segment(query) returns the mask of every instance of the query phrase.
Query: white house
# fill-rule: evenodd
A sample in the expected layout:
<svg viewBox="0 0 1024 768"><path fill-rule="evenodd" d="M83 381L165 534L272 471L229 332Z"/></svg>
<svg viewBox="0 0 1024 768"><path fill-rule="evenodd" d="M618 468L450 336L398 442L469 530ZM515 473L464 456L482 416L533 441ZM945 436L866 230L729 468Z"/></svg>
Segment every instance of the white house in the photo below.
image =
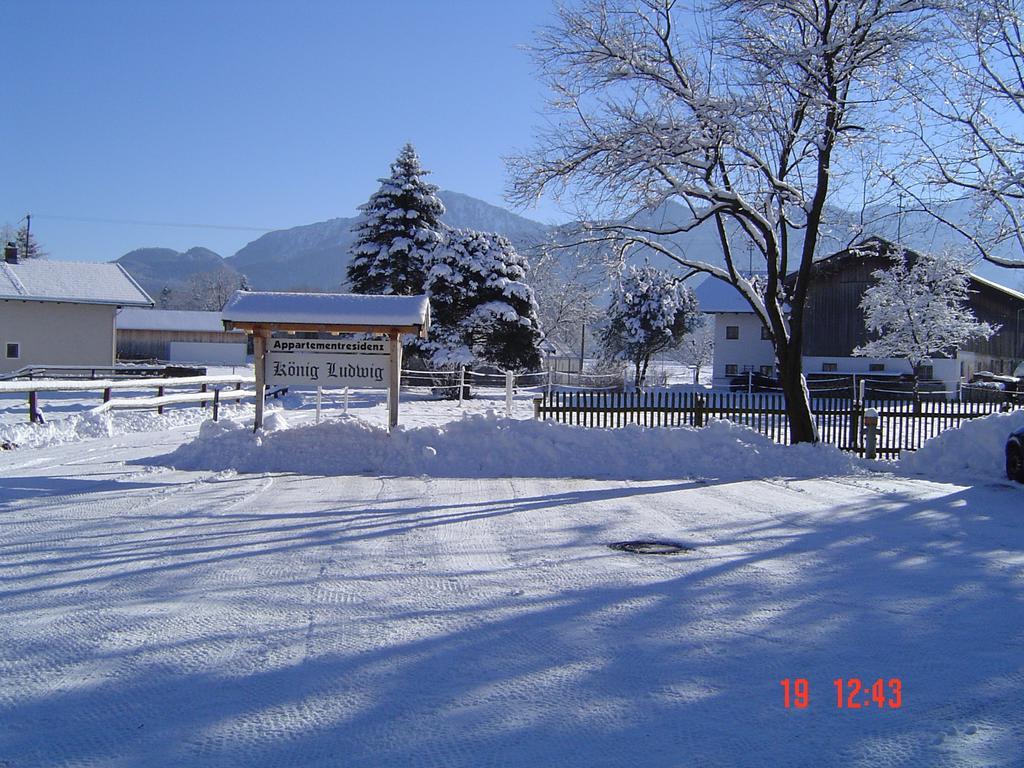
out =
<svg viewBox="0 0 1024 768"><path fill-rule="evenodd" d="M152 299L119 265L111 263L82 263L40 259L20 261L11 254L0 263L0 373L10 372L26 366L111 366L115 359L115 314L120 307L152 307Z"/></svg>
<svg viewBox="0 0 1024 768"><path fill-rule="evenodd" d="M242 365L247 361L247 336L243 330L225 331L220 311L196 311L125 308L118 313L116 321L117 335L117 358L123 360L153 359L170 362L229 365Z"/></svg>
<svg viewBox="0 0 1024 768"><path fill-rule="evenodd" d="M771 377L775 375L775 356L772 342L767 337L763 325L737 290L731 285L715 278L706 278L695 290L700 310L714 317L714 357L712 367L712 386L727 386L733 377L750 372L759 373Z"/></svg>

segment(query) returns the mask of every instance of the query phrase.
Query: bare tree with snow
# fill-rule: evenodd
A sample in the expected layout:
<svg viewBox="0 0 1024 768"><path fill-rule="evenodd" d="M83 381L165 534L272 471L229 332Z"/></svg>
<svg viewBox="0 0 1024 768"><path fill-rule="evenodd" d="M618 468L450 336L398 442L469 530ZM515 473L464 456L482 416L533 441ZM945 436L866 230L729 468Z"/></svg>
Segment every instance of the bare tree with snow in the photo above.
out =
<svg viewBox="0 0 1024 768"><path fill-rule="evenodd" d="M660 352L678 347L700 321L696 298L693 291L678 277L648 265L640 267L626 267L613 291L606 318L600 330L601 352L604 359L629 361L634 367L634 387L643 387L651 357Z"/></svg>
<svg viewBox="0 0 1024 768"><path fill-rule="evenodd" d="M596 300L608 287L608 275L596 249L575 249L571 252L555 244L548 244L536 248L531 258L527 280L533 290L537 303L540 326L546 338L561 343L565 348L579 349L582 334L600 315Z"/></svg>
<svg viewBox="0 0 1024 768"><path fill-rule="evenodd" d="M872 357L906 359L914 371L916 396L920 367L938 354L951 354L971 340L990 337L999 328L978 321L968 305L970 273L966 264L951 254L920 254L909 260L906 250L898 249L893 256L893 266L886 270L877 270L871 274L878 282L866 290L861 303L868 333L878 335L875 339L853 350L854 355Z"/></svg>
<svg viewBox="0 0 1024 768"><path fill-rule="evenodd" d="M696 385L700 383L700 377L702 369L713 362L714 350L714 326L704 315L701 324L683 338L678 351L678 357L679 361L691 367L693 371L693 383Z"/></svg>
<svg viewBox="0 0 1024 768"><path fill-rule="evenodd" d="M525 204L544 193L573 193L606 209L619 203L641 211L673 198L688 208L690 220L671 228L632 224L592 225L593 239L613 238L625 248L642 247L659 251L689 272L703 272L733 285L771 332L779 367L792 442L817 441L801 359L805 302L827 202L860 158L862 145L880 141L882 113L891 95L891 84L916 45L927 18L926 0L720 0L701 9L669 0L590 0L578 8L562 8L558 25L542 34L534 51L542 73L553 90L552 106L558 115L533 154L513 161L513 198ZM691 230L706 221L715 226L725 266L696 253L683 253L654 239ZM766 263L763 287L758 289L740 272L749 247Z"/></svg>
<svg viewBox="0 0 1024 768"><path fill-rule="evenodd" d="M1024 0L973 0L969 3L948 5L942 32L928 64L917 69L903 84L915 102L914 118L900 124L913 141L904 154L905 161L889 171L890 178L924 210L962 236L976 254L1003 267L1024 268L1024 26Z"/></svg>
<svg viewBox="0 0 1024 768"><path fill-rule="evenodd" d="M229 269L219 269L212 271L197 273L190 280L180 301L185 307L191 309L220 312L237 290L247 290L248 283L245 276ZM170 295L175 298L176 292L172 291Z"/></svg>

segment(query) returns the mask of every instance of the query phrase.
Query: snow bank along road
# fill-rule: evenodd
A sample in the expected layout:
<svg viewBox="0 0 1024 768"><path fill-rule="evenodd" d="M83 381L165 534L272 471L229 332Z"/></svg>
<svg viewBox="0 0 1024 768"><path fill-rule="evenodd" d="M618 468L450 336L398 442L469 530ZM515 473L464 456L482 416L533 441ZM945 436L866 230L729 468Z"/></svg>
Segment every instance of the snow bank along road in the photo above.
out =
<svg viewBox="0 0 1024 768"><path fill-rule="evenodd" d="M1024 605L1024 489L995 481L972 487L877 475L725 482L338 476L172 470L159 462L196 429L182 428L0 454L0 766L712 766L1024 766ZM835 678L901 680L901 708L837 708ZM696 549L686 556L641 557L610 551L605 543L648 536L678 539ZM810 705L785 709L780 679L808 679Z"/></svg>

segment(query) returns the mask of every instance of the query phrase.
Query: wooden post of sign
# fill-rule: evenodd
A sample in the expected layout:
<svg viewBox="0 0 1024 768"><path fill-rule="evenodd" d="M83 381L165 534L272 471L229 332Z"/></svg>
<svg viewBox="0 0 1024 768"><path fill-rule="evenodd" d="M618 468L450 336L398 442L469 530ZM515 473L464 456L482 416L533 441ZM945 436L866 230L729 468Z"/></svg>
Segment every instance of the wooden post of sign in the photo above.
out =
<svg viewBox="0 0 1024 768"><path fill-rule="evenodd" d="M402 350L401 343L401 334L397 331L393 331L388 334L389 344L389 367L390 371L388 404L389 410L388 419L389 431L398 425L400 379Z"/></svg>
<svg viewBox="0 0 1024 768"><path fill-rule="evenodd" d="M269 332L263 329L256 328L254 332L253 342L255 377L255 409L254 432L260 430L263 425L264 405L266 385L265 368L267 344Z"/></svg>

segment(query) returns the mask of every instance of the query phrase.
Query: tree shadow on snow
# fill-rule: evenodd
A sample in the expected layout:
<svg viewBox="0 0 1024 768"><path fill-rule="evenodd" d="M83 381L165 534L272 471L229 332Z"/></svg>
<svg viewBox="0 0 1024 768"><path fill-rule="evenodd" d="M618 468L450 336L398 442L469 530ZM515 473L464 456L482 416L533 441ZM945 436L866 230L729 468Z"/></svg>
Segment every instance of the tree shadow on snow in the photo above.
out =
<svg viewBox="0 0 1024 768"><path fill-rule="evenodd" d="M834 503L807 503L803 486L671 483L539 493L496 500L364 502L353 497L292 510L282 490L281 508L237 509L230 497L171 516L126 518L120 531L69 550L38 551L2 587L13 617L90 610L90 597L114 583L135 585L130 598L82 621L69 648L44 634L5 645L13 692L0 700L0 756L17 765L74 760L107 764L269 766L561 765L865 766L887 761L907 765L1018 764L1020 745L999 740L1023 727L1019 706L1022 577L1020 492L997 487L922 490L911 481L891 481L889 490L825 480L816 490L835 482ZM692 554L673 558L640 558L609 551L605 537L638 525L672 527L699 545ZM838 709L833 679L902 680L904 701L899 710ZM806 709L784 708L780 679L810 679L813 698ZM67 685L38 686L39 675L67 678ZM173 617L175 600L196 612ZM146 620L153 631L125 639Z"/></svg>

